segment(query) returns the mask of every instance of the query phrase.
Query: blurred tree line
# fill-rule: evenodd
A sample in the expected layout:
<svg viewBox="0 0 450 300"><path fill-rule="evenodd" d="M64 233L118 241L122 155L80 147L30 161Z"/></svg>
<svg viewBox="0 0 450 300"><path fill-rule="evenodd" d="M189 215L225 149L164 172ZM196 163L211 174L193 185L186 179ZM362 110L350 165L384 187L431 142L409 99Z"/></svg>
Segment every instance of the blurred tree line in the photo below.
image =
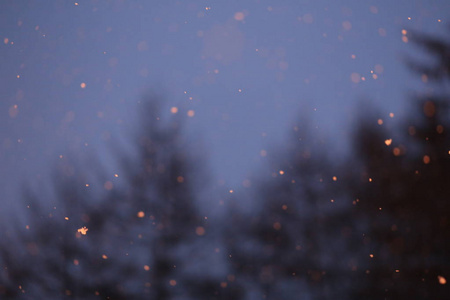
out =
<svg viewBox="0 0 450 300"><path fill-rule="evenodd" d="M225 200L224 213L209 220L202 210L199 198L208 181L203 159L193 151L181 130L183 120L175 118L166 123L161 120L159 102L154 100L143 103L140 130L134 141L136 153L116 151L121 172L112 175L94 159L86 164L69 157L61 157L54 169L51 195L32 188L24 189L23 200L26 217L2 222L2 237L0 241L0 294L2 299L357 299L447 299L449 294L450 264L450 159L449 117L450 44L440 39L415 33L411 38L435 59L435 65L407 62L423 81L434 85L433 92L411 99L411 112L399 124L370 112L362 112L354 132L351 154L344 161L333 158L332 145L313 132L308 121L294 127L289 143L269 163L269 173L253 180L251 197L256 205L251 211L239 209L239 195L216 192L215 198ZM89 187L101 185L102 193ZM58 199L50 206L47 198Z"/></svg>

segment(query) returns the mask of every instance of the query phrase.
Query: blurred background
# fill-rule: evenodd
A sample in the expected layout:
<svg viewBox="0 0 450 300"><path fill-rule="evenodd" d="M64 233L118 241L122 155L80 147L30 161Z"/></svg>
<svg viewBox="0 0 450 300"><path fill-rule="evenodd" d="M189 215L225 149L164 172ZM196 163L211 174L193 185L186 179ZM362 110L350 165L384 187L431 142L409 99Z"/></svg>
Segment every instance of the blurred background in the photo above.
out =
<svg viewBox="0 0 450 300"><path fill-rule="evenodd" d="M268 150L273 143L280 142L300 112L318 120L318 125L325 134L339 141L339 149L345 149L348 142L348 127L357 103L368 98L387 115L392 111L396 116L402 113L405 94L421 83L420 78L412 77L401 60L411 49L402 31L411 29L440 34L446 31L445 18L450 5L445 1L382 1L370 2L350 1L345 5L327 1L319 4L314 1L285 1L277 4L270 1L229 1L225 3L206 1L166 1L162 4L154 1L51 1L44 4L38 1L1 3L1 105L5 115L1 118L2 160L2 183L28 174L33 177L44 171L49 160L64 154L68 146L80 149L101 147L108 138L133 125L137 103L149 92L163 95L167 104L162 114L170 114L171 107L178 107L178 114L194 113L186 125L190 134L207 144L211 164L216 176L214 183L224 182L227 188L236 189L249 177L249 170L263 161L261 150Z"/></svg>
<svg viewBox="0 0 450 300"><path fill-rule="evenodd" d="M447 1L327 1L114 1L28 1L0 3L0 112L0 175L2 234L2 277L0 291L8 299L61 298L164 299L397 299L444 299L448 269L447 169L449 148L444 124L448 123L448 17L450 5Z"/></svg>

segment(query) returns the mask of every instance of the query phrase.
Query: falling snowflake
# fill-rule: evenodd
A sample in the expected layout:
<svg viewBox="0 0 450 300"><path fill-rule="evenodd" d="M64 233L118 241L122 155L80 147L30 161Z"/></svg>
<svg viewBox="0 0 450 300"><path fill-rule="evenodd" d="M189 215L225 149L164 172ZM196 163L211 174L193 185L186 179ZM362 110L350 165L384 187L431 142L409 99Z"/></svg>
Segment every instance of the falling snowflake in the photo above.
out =
<svg viewBox="0 0 450 300"><path fill-rule="evenodd" d="M77 231L83 235L86 235L88 230L89 230L87 227L83 226L83 227L78 229Z"/></svg>

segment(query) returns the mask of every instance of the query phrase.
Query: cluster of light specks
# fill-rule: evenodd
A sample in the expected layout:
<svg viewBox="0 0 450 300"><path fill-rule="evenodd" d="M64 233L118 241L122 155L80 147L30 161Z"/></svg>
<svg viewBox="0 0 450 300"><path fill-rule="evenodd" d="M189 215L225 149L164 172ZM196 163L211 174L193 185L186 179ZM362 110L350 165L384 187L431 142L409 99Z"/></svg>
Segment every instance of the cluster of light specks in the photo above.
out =
<svg viewBox="0 0 450 300"><path fill-rule="evenodd" d="M384 67L380 64L376 64L373 69L370 70L366 76L356 72L351 73L350 78L350 80L354 83L359 83L363 81L365 81L369 78L374 79L372 80L377 80L379 77L384 71ZM351 57L352 59L356 59L356 55L352 53Z"/></svg>
<svg viewBox="0 0 450 300"><path fill-rule="evenodd" d="M108 68L107 75L97 71L92 77L88 75L89 54L77 49L80 59L75 67L65 67L65 60L55 67L55 77L61 76L62 86L71 94L92 97L92 102L102 97L115 97L113 92L125 93L118 88L127 81L146 80L150 81L161 73L168 78L180 102L170 102L163 112L172 116L189 118L188 124L201 123L203 127L217 131L205 116L209 115L230 127L230 131L245 130L247 124L236 127L232 121L238 119L238 113L244 111L246 103L259 100L249 105L251 113L245 116L259 122L258 109L265 107L272 111L263 118L269 119L283 110L290 110L294 105L296 111L303 109L303 103L297 99L291 107L283 98L304 97L332 99L338 102L345 97L355 97L353 93L356 88L383 83L394 68L379 54L380 48L373 49L353 43L355 35L362 41L369 32L383 44L391 38L401 45L408 42L408 31L394 28L388 19L380 19L385 12L382 6L363 6L367 15L377 15L377 23L367 19L370 28L363 27L358 11L338 5L335 12L323 15L323 7L307 6L297 10L295 6L289 12L277 2L267 6L244 9L241 5L219 10L220 5L206 6L191 2L178 1L177 5L185 8L182 15L160 12L150 17L151 22L146 24L149 31L164 32L164 37L136 31L132 27L121 30L118 21L114 28L103 22L98 34L98 45L93 43L95 58ZM96 188L110 194L118 187L118 174L110 175L98 184L87 179L81 183L83 188ZM249 188L256 185L250 178L239 178L238 183L225 185L225 180L217 180L228 197L241 197L240 188ZM293 174L291 166L278 166L269 172L270 180L285 180L293 184L302 184ZM21 118L27 106L16 98L6 105L5 117L14 123ZM406 151L396 138L386 136L379 142L397 157ZM259 162L269 161L268 156L272 156L272 149L259 145L252 149L253 158ZM76 120L85 116L71 107L61 114L62 124L73 125ZM20 85L31 77L26 68L15 68L9 76ZM17 47L23 40L9 34L0 38L0 47ZM135 222L151 219L151 212L138 207L131 212ZM341 174L329 174L318 179L315 183L331 182L336 185L345 180ZM107 108L96 105L93 115L103 122L110 116ZM190 232L203 240L209 233L208 226L194 226ZM49 25L33 26L41 38L52 40L52 33L44 31ZM258 138L275 135L270 129L259 127L252 134ZM86 6L84 2L69 2L72 11L80 11ZM284 230L286 224L279 220L270 223L275 231ZM325 197L328 205L338 206L342 200L334 197ZM88 227L75 228L77 237L88 235ZM305 150L298 156L308 160L315 153ZM376 122L381 126L395 115L391 113ZM424 164L431 163L432 156L426 153L422 158ZM107 45L104 41L110 39L120 41L117 45ZM138 57L139 64L128 69L120 66L132 66L134 57ZM339 68L330 69L329 55ZM432 114L433 107L429 104L424 110L425 114ZM176 183L186 184L184 176L177 176ZM150 271L150 265L139 264L141 270ZM173 287L178 283L174 278L165 283ZM447 284L444 276L438 276L439 284ZM105 260L113 256L110 252L101 256ZM397 25L405 19L404 15L396 19ZM223 280L220 285L223 289L230 283ZM214 103L216 95L221 97L221 103ZM108 132L103 135L106 141L112 134ZM428 76L422 75L422 82L428 82ZM288 205L282 204L281 209L286 212ZM221 151L229 151L231 147L222 147ZM379 257L365 253L373 260ZM325 107L334 105L330 102L323 103ZM217 133L217 141L225 138ZM368 55L373 55L373 59L368 63ZM436 127L437 132L442 132L444 128ZM275 126L282 128L283 124L277 122ZM365 181L372 182L372 178L366 177ZM118 73L126 69L124 76ZM70 214L70 221L76 217ZM83 35L81 28L77 34ZM19 138L20 143L27 139ZM89 233L93 236L95 228ZM158 65L160 57L163 63ZM389 67L384 73L384 66ZM97 88L101 93L94 93Z"/></svg>
<svg viewBox="0 0 450 300"><path fill-rule="evenodd" d="M402 40L404 43L408 43L409 39L408 41L407 32L407 30L406 29L402 29L401 34L402 32Z"/></svg>

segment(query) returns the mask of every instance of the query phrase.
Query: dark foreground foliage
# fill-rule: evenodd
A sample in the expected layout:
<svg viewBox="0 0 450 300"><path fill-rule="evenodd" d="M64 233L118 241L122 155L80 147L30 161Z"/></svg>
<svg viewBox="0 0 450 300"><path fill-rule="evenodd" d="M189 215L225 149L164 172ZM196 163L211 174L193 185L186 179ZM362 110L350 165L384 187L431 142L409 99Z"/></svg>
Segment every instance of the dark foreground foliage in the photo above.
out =
<svg viewBox="0 0 450 300"><path fill-rule="evenodd" d="M192 154L180 130L182 121L160 122L157 102L151 101L142 110L141 129L135 140L137 153L118 155L120 173L115 177L94 164L87 165L68 159L61 159L55 168L52 183L56 205L49 206L43 194L33 189L26 190L23 200L27 215L9 226L5 223L0 244L0 294L2 299L338 299L447 299L450 292L450 182L449 95L445 93L450 81L450 45L438 39L417 34L411 38L436 57L436 65L424 66L419 63L409 63L422 79L435 85L434 92L411 99L409 116L399 122L363 111L354 134L351 156L343 163L335 163L330 151L333 147L315 135L306 123L295 127L287 148L270 161L270 173L252 182L254 210L239 210L239 203L247 200L234 196L215 196L227 202L222 216L216 216L217 222L206 219L200 207L201 182L207 182L200 159ZM91 192L87 183L102 186L103 192Z"/></svg>

